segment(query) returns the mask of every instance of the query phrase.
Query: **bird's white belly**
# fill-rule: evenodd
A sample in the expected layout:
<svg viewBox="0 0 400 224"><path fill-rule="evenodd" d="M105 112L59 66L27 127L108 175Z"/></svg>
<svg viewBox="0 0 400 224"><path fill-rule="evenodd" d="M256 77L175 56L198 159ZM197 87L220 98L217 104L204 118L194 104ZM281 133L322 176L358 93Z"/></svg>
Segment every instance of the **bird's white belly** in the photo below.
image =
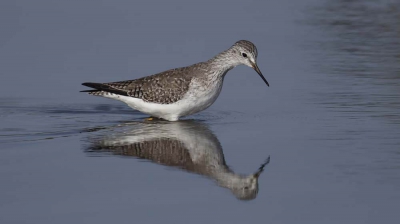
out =
<svg viewBox="0 0 400 224"><path fill-rule="evenodd" d="M221 91L222 87L222 82L220 82L208 87L200 86L198 86L192 85L195 86L190 89L185 95L183 99L177 102L178 103L182 102L181 103L185 105L181 113L181 116L185 116L196 113L205 109L212 105L218 97Z"/></svg>
<svg viewBox="0 0 400 224"><path fill-rule="evenodd" d="M188 92L184 96L181 100L171 104L162 104L147 102L137 98L130 97L117 95L109 96L111 98L119 100L124 102L132 108L147 114L157 117L165 119L171 121L175 121L179 119L179 117L190 115L203 110L207 108L212 105L218 97L222 87L222 82L220 83L215 83L214 85L206 87L199 85L195 83L190 87Z"/></svg>

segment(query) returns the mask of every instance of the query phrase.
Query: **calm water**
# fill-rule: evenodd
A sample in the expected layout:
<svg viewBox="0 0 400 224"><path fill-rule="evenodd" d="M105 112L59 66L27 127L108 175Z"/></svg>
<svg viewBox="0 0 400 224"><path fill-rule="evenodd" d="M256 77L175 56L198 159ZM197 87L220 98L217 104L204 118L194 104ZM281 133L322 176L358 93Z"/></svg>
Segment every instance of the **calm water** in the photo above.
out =
<svg viewBox="0 0 400 224"><path fill-rule="evenodd" d="M399 223L400 191L400 58L400 4L396 1L331 0L327 1L305 0L255 1L250 4L240 1L204 1L197 3L152 1L81 1L19 0L0 2L0 74L2 78L0 93L0 223L268 223ZM210 109L177 122L142 122L146 115L134 111L121 103L80 93L80 83L87 81L106 82L137 78L174 67L183 66L207 59L241 39L252 40L258 47L258 65L271 85L268 89L254 70L243 66L228 72L221 95Z"/></svg>

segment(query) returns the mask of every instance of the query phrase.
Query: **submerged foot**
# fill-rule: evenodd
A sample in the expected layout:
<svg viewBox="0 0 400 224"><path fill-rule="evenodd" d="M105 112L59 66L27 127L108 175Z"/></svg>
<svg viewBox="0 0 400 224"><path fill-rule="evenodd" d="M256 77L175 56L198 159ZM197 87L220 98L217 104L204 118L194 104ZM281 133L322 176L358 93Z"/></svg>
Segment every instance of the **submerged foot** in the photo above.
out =
<svg viewBox="0 0 400 224"><path fill-rule="evenodd" d="M150 117L144 119L144 121L177 121L179 120L178 117L174 118L176 117L166 118L162 118L150 116Z"/></svg>
<svg viewBox="0 0 400 224"><path fill-rule="evenodd" d="M144 119L146 121L166 121L164 119L155 117L149 117Z"/></svg>

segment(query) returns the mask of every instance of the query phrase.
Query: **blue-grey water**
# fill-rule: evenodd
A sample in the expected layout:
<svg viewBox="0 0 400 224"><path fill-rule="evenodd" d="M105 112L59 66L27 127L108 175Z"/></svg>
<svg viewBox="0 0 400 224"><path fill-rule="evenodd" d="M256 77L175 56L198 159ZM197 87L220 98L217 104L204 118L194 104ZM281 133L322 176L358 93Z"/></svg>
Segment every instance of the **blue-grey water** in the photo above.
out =
<svg viewBox="0 0 400 224"><path fill-rule="evenodd" d="M202 1L145 1L109 0L102 1L2 0L0 7L0 224L33 223L316 223L400 223L400 191L400 25L400 3L394 0L340 0ZM107 82L138 78L172 68L188 65L208 59L242 38L255 42L258 49L258 65L272 86L267 87L252 69L240 65L227 74L221 95L212 107L181 122L143 122L146 115L134 111L122 103L80 93L82 81ZM230 179L251 177L269 157L270 161L259 176L257 189L242 183L235 185L228 183Z"/></svg>

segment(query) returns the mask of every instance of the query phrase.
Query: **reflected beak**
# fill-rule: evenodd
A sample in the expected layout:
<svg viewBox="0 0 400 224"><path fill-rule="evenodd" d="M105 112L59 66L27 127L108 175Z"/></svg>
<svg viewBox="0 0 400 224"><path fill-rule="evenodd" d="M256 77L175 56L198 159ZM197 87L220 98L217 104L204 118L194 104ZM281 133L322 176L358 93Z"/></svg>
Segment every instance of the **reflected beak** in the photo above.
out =
<svg viewBox="0 0 400 224"><path fill-rule="evenodd" d="M256 178L258 178L264 170L265 166L270 162L270 155L265 161L262 165L261 163L261 165L257 172L252 175Z"/></svg>
<svg viewBox="0 0 400 224"><path fill-rule="evenodd" d="M260 76L266 84L268 87L269 85L269 83L268 82L262 74L256 63L251 63L253 68Z"/></svg>

